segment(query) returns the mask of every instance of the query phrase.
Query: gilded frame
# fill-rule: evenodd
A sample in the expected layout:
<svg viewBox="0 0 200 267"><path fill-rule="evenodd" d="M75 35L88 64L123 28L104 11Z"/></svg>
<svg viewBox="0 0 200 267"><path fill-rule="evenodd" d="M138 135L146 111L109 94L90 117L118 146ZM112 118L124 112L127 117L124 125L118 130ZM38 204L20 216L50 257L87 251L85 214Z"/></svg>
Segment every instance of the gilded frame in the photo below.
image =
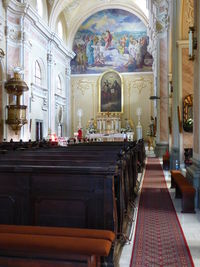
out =
<svg viewBox="0 0 200 267"><path fill-rule="evenodd" d="M99 112L102 113L123 113L123 99L124 83L121 74L116 71L112 70L108 70L101 75L99 81Z"/></svg>

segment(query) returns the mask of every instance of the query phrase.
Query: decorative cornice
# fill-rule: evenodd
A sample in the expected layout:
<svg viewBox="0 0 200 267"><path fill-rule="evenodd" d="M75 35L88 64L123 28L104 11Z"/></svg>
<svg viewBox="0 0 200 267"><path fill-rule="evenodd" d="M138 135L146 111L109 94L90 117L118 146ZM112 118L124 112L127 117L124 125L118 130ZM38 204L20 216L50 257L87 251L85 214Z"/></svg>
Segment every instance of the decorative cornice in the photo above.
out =
<svg viewBox="0 0 200 267"><path fill-rule="evenodd" d="M60 38L54 32L53 33L49 27L42 19L37 13L30 5L26 3L26 4L21 3L15 0L11 0L9 1L4 1L7 9L11 11L12 13L16 15L17 14L21 16L23 15L28 21L32 22L32 25L36 28L38 32L55 45L60 52L65 55L65 57L70 59L74 58L75 54L73 51L67 48L66 47Z"/></svg>
<svg viewBox="0 0 200 267"><path fill-rule="evenodd" d="M59 106L65 106L66 104L66 97L61 96L57 94L55 94L55 98L56 108Z"/></svg>
<svg viewBox="0 0 200 267"><path fill-rule="evenodd" d="M5 8L6 9L12 12L13 14L18 15L22 15L26 13L26 8L27 10L28 4L26 3L22 3L15 0L3 0L3 4Z"/></svg>
<svg viewBox="0 0 200 267"><path fill-rule="evenodd" d="M35 96L43 99L47 100L48 94L48 89L37 85L33 83L31 83L31 89L32 97L32 101L34 101L34 98Z"/></svg>

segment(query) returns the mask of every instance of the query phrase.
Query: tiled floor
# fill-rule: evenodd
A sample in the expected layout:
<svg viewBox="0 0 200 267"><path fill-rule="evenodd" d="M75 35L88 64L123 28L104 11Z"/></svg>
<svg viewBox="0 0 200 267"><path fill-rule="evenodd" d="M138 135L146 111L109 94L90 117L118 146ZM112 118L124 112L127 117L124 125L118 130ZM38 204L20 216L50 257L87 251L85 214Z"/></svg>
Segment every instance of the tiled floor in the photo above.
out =
<svg viewBox="0 0 200 267"><path fill-rule="evenodd" d="M190 250L194 263L195 267L200 267L200 210L198 209L196 210L196 214L185 214L181 213L181 200L179 199L175 199L175 191L174 189L170 189L171 183L171 179L170 174L168 171L164 171L165 176L166 180L172 200L175 208L183 231ZM128 244L124 246L118 267L129 267L130 262L131 258L132 248L133 246L134 234L130 244ZM137 206L138 205L139 197L138 197L136 201ZM133 232L135 229L135 225L133 225ZM136 212L135 217L137 213L137 209L136 207ZM147 156L151 156L153 154L151 154Z"/></svg>

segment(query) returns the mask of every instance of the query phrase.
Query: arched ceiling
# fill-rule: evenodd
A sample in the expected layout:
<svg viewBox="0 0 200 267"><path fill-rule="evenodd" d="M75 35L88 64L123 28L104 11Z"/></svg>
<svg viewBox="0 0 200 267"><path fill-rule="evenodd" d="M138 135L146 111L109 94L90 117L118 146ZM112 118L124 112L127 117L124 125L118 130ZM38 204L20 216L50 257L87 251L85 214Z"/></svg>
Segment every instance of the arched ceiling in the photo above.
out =
<svg viewBox="0 0 200 267"><path fill-rule="evenodd" d="M146 0L53 0L52 7L50 16L49 21L50 26L55 32L56 30L57 20L62 13L65 18L67 37L67 45L72 48L73 39L76 32L82 23L91 15L101 10L111 8L117 8L126 10L138 16L144 23L146 26L148 23L148 12L146 8Z"/></svg>

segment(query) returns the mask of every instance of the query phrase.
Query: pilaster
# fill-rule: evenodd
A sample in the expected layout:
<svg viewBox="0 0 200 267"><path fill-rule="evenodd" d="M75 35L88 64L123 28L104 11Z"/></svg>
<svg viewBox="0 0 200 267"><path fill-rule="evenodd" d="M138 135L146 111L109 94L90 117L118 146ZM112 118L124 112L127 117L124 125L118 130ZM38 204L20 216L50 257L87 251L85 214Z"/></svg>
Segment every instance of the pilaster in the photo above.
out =
<svg viewBox="0 0 200 267"><path fill-rule="evenodd" d="M52 125L52 93L52 76L52 65L53 63L51 49L51 41L49 44L47 56L47 81L48 97L48 132L52 133L53 132Z"/></svg>
<svg viewBox="0 0 200 267"><path fill-rule="evenodd" d="M187 168L186 175L187 178L194 187L196 189L195 202L195 207L198 208L200 207L200 160L197 160L193 158L192 162L194 163L191 166Z"/></svg>
<svg viewBox="0 0 200 267"><path fill-rule="evenodd" d="M66 133L68 137L71 137L72 135L72 130L71 132L72 126L72 101L71 84L71 79L70 81L71 74L71 70L70 61L68 58L68 62L65 70L66 80Z"/></svg>
<svg viewBox="0 0 200 267"><path fill-rule="evenodd" d="M193 120L194 118L193 131L193 164L188 168L187 169L186 175L191 182L194 186L196 190L195 205L196 207L200 207L200 194L199 196L200 188L200 119L199 121L200 115L200 74L199 76L200 70L200 48L198 44L197 49L194 52L195 57L194 62L194 87L193 108ZM199 0L194 0L194 24L195 30L196 28L195 34L197 38L197 43L199 44L200 42L200 20L199 16L200 12L200 4Z"/></svg>
<svg viewBox="0 0 200 267"><path fill-rule="evenodd" d="M173 65L172 74L173 87L172 108L172 144L170 153L171 157L171 168L175 170L175 163L177 159L180 163L180 144L181 146L180 140L179 123L178 116L177 107L179 104L179 76L178 78L179 73L178 52L177 42L180 38L180 29L179 25L180 23L181 9L181 5L180 1L173 1L172 12L173 12L173 16L172 26L173 24L172 33L172 67Z"/></svg>
<svg viewBox="0 0 200 267"><path fill-rule="evenodd" d="M168 44L169 36L168 38L169 18L169 5L171 2L167 0L163 0L159 1L155 0L150 2L148 6L150 13L150 25L148 31L150 38L150 45L149 49L152 53L154 60L153 68L154 76L154 91L155 95L159 97L154 106L155 108L154 114L157 118L156 146L155 151L157 157L162 156L168 148L169 144L169 137L168 114L168 90L169 86L168 75L169 71L168 62L168 55L169 51Z"/></svg>

